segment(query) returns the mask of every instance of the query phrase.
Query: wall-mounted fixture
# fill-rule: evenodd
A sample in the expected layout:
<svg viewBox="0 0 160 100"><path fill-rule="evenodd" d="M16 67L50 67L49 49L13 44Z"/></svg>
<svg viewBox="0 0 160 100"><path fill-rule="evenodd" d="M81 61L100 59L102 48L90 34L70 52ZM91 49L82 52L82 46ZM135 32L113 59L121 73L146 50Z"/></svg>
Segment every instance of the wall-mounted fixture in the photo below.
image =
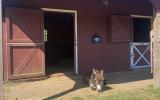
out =
<svg viewBox="0 0 160 100"><path fill-rule="evenodd" d="M96 33L96 35L95 33L92 37L92 43L96 44L100 44L101 42L101 36L100 35Z"/></svg>
<svg viewBox="0 0 160 100"><path fill-rule="evenodd" d="M107 8L109 5L109 0L103 0L102 2Z"/></svg>

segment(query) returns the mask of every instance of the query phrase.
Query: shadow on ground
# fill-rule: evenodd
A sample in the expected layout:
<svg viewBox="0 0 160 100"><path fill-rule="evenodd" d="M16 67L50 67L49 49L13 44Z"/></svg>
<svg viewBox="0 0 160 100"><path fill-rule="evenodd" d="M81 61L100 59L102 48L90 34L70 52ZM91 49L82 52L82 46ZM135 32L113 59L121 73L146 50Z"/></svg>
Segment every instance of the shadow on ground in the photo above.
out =
<svg viewBox="0 0 160 100"><path fill-rule="evenodd" d="M143 80L153 79L153 74L151 73L151 69L149 68L144 68L140 69L136 69L129 71L124 72L110 73L106 74L107 80L109 85L110 84L116 84L130 82L136 81Z"/></svg>
<svg viewBox="0 0 160 100"><path fill-rule="evenodd" d="M82 80L83 80L81 76L76 75L72 73L66 73L65 76L66 76L73 80L75 83L72 89L67 90L62 92L49 97L42 99L45 100L50 100L55 99L62 96L75 91L79 89L81 89L89 86L87 85L89 84L85 84ZM112 88L108 86L104 86L103 90L101 91L103 92L111 89Z"/></svg>
<svg viewBox="0 0 160 100"><path fill-rule="evenodd" d="M87 87L88 86L81 81L81 77L76 75L72 73L65 73L64 75L68 77L74 81L75 83L72 89L67 90L62 92L49 97L42 99L45 100L49 100L57 98L69 93L81 88ZM54 77L54 76L53 75L53 77ZM65 83L64 82L64 84L65 84Z"/></svg>
<svg viewBox="0 0 160 100"><path fill-rule="evenodd" d="M116 84L130 82L142 80L152 79L153 76L152 75L150 72L151 72L149 68L144 68L146 69L141 69L135 70L124 72L112 73L106 74L107 80L107 84ZM86 84L84 84L83 80L82 82L82 77L74 75L75 74L64 74L68 77L74 81L75 81L75 83L72 89L67 90L62 92L49 97L42 99L44 100L48 100L55 99L62 96L67 94L71 92L73 92L79 89L84 88L89 86ZM112 89L112 88L106 85L106 87L105 85L102 92Z"/></svg>

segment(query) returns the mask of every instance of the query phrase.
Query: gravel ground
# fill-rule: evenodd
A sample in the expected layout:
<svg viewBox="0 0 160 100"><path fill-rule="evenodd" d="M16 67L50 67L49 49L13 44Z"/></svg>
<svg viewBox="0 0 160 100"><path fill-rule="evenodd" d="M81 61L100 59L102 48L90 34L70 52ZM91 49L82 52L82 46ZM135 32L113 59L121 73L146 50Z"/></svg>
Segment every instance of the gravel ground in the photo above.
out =
<svg viewBox="0 0 160 100"><path fill-rule="evenodd" d="M140 69L142 70L130 71L126 72L110 73L106 74L107 79L108 83L107 86L105 86L102 92L103 93L97 93L96 91L92 91L87 85L82 82L82 78L79 76L74 75L69 73L63 74L57 74L53 75L49 78L41 80L33 81L13 82L9 82L4 84L4 100L54 100L69 100L74 97L81 97L91 95L107 95L112 94L116 92L123 91L130 89L140 88L144 88L149 85L152 85L153 83L152 75L150 74L150 70L148 69Z"/></svg>

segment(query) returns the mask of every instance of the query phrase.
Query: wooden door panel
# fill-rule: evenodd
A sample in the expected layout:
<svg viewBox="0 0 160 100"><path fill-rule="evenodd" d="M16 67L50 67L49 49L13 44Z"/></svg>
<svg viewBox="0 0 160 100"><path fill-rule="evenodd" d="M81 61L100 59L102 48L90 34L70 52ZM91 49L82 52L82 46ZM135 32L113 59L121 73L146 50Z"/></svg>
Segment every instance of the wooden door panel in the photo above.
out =
<svg viewBox="0 0 160 100"><path fill-rule="evenodd" d="M43 40L43 28L42 30L43 24L43 20L42 22L43 16L42 11L38 9L34 9L20 8L8 8L6 12L7 12L7 19L8 17L7 23L9 32L8 35L8 42L21 42L19 43L25 42L23 43L30 42L37 42L41 43ZM39 16L40 15L42 16Z"/></svg>
<svg viewBox="0 0 160 100"><path fill-rule="evenodd" d="M44 63L44 59L41 58L45 58L41 56L45 56L43 54L44 50L43 52L43 47L39 45L40 46L35 47L37 46L10 46L10 56L11 74L14 75L23 74L27 74L27 73L29 74L38 72L36 71L40 72L43 72L43 67L42 67Z"/></svg>
<svg viewBox="0 0 160 100"><path fill-rule="evenodd" d="M115 15L111 15L110 19L111 29L110 27L111 35L111 41L114 42L129 42L131 41L132 31L132 20L130 16Z"/></svg>
<svg viewBox="0 0 160 100"><path fill-rule="evenodd" d="M39 9L18 8L17 8L6 8L6 19L7 29L5 44L7 48L6 49L6 57L5 62L8 68L8 78L11 79L27 78L30 77L41 76L45 75L45 69L44 71L45 65L45 55L44 51L43 34L43 14L41 10Z"/></svg>

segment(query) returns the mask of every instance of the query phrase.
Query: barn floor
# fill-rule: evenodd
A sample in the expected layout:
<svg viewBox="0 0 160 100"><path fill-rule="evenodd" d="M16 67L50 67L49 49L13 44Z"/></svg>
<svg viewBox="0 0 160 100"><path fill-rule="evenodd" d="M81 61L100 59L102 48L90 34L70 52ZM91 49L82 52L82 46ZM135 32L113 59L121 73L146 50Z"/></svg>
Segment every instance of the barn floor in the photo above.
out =
<svg viewBox="0 0 160 100"><path fill-rule="evenodd" d="M139 70L125 72L111 73L110 73L106 75L108 80L108 85L104 87L103 91L102 93L98 93L94 91L91 91L91 89L81 81L81 77L79 76L73 75L72 73L56 74L50 76L52 77L42 80L35 81L19 82L13 82L5 83L4 86L4 100L50 100L54 99L66 100L70 100L70 98L77 97L81 97L89 95L101 95L106 94L108 95L116 92L139 88L144 88L149 85L152 85L153 83L152 75L150 74L150 70L148 69L143 69Z"/></svg>
<svg viewBox="0 0 160 100"><path fill-rule="evenodd" d="M61 59L59 64L52 65L48 65L45 70L46 70L46 74L49 75L57 73L63 73L74 72L74 60L70 59Z"/></svg>

